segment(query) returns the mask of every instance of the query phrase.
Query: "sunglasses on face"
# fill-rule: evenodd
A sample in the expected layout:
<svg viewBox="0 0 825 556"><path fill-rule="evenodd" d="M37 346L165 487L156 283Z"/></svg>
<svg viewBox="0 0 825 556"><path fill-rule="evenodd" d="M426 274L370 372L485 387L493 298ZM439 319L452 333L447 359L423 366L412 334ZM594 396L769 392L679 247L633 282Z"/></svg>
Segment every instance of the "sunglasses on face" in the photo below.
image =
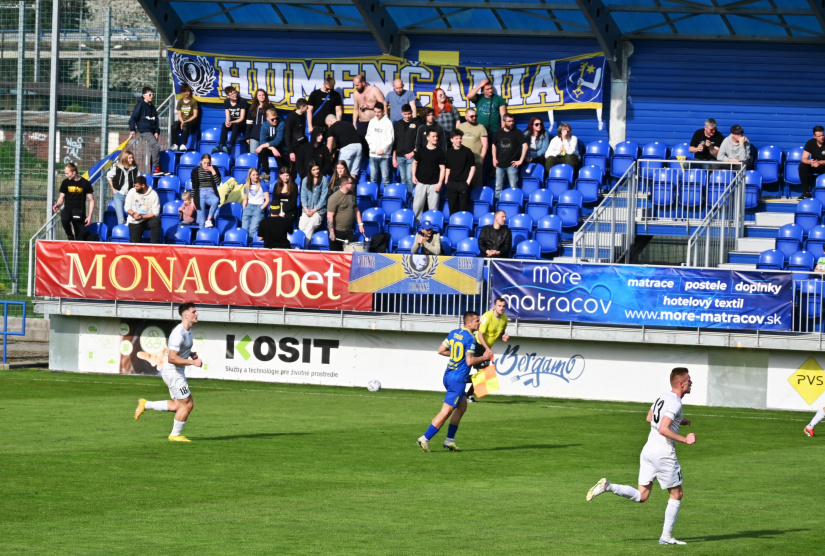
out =
<svg viewBox="0 0 825 556"><path fill-rule="evenodd" d="M145 96L149 96L153 97L154 95L154 93L145 93Z"/></svg>

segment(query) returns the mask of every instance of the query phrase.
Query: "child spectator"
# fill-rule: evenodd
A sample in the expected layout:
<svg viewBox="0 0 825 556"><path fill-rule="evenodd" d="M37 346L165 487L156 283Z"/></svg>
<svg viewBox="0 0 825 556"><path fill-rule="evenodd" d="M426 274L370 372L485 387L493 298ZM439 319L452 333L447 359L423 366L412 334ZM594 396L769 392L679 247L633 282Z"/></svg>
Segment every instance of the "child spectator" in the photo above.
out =
<svg viewBox="0 0 825 556"><path fill-rule="evenodd" d="M184 191L181 196L183 202L178 211L181 218L181 223L189 225L194 224L196 220L195 218L196 206L193 200L192 193L189 191Z"/></svg>

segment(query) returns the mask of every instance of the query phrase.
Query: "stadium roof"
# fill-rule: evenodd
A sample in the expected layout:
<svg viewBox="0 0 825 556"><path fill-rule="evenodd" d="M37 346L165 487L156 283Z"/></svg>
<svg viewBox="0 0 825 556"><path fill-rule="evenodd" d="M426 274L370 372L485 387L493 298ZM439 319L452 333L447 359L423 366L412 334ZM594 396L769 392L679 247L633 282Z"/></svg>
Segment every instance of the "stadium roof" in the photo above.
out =
<svg viewBox="0 0 825 556"><path fill-rule="evenodd" d="M596 39L610 59L618 57L621 42L634 39L811 43L825 43L825 2L819 0L405 0L249 0L234 3L197 0L139 0L168 44L181 43L187 31L210 30L240 30L342 32L370 32L384 53L403 55L403 37L416 34L481 36L486 37L531 36L558 38Z"/></svg>

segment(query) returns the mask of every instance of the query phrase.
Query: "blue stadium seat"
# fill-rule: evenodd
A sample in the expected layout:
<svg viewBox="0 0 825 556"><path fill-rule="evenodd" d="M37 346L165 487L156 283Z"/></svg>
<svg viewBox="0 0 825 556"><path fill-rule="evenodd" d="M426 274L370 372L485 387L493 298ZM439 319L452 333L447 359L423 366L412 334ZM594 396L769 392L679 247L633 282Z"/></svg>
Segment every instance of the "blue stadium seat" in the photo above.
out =
<svg viewBox="0 0 825 556"><path fill-rule="evenodd" d="M807 236L809 230L815 226L818 226L821 222L823 207L822 203L818 200L814 198L808 198L798 202L795 215L795 224L800 225L803 229L803 235Z"/></svg>
<svg viewBox="0 0 825 556"><path fill-rule="evenodd" d="M293 233L287 235L290 242L292 248L302 250L306 248L306 237L303 231L299 230L295 230Z"/></svg>
<svg viewBox="0 0 825 556"><path fill-rule="evenodd" d="M388 185L384 188L384 192L380 200L381 206L388 218L396 210L407 207L409 193L405 185L398 183Z"/></svg>
<svg viewBox="0 0 825 556"><path fill-rule="evenodd" d="M212 149L218 146L220 137L220 129L216 127L203 130L202 131L201 139L199 145L199 154L212 154Z"/></svg>
<svg viewBox="0 0 825 556"><path fill-rule="evenodd" d="M177 163L176 151L167 150L165 151L161 151L159 155L159 162L161 169L165 172L173 175L176 173Z"/></svg>
<svg viewBox="0 0 825 556"><path fill-rule="evenodd" d="M522 190L525 196L529 196L531 192L542 187L544 181L545 169L543 164L531 163L524 166L521 175Z"/></svg>
<svg viewBox="0 0 825 556"><path fill-rule="evenodd" d="M191 179L192 170L200 164L201 157L201 153L193 151L187 151L182 154L177 169L177 175L181 183L186 183L186 181Z"/></svg>
<svg viewBox="0 0 825 556"><path fill-rule="evenodd" d="M687 169L683 165L689 161L694 159L694 153L691 153L689 149L689 143L686 142L675 145L671 150L669 160L674 162L670 162L666 165L672 168Z"/></svg>
<svg viewBox="0 0 825 556"><path fill-rule="evenodd" d="M247 153L241 155L235 159L235 164L232 173L232 177L240 184L245 184L249 170L253 168L258 168L258 155L254 153Z"/></svg>
<svg viewBox="0 0 825 556"><path fill-rule="evenodd" d="M420 221L421 223L428 222L432 224L436 232L443 235L445 228L445 217L442 211L434 210L428 210L421 214Z"/></svg>
<svg viewBox="0 0 825 556"><path fill-rule="evenodd" d="M759 204L762 194L762 176L757 170L748 170L745 174L745 208L756 208Z"/></svg>
<svg viewBox="0 0 825 556"><path fill-rule="evenodd" d="M825 205L825 174L824 174L817 177L813 191L811 192L814 197Z"/></svg>
<svg viewBox="0 0 825 556"><path fill-rule="evenodd" d="M243 228L231 228L224 234L223 240L221 243L222 246L242 247L247 247L250 242L249 232Z"/></svg>
<svg viewBox="0 0 825 556"><path fill-rule="evenodd" d="M534 222L531 216L525 213L514 215L514 216L508 220L507 224L511 231L513 244L515 245L524 240L530 239Z"/></svg>
<svg viewBox="0 0 825 556"><path fill-rule="evenodd" d="M804 231L802 227L796 224L787 224L780 227L775 242L775 249L783 253L786 259L791 254L803 249L803 245Z"/></svg>
<svg viewBox="0 0 825 556"><path fill-rule="evenodd" d="M574 190L570 190L562 193L556 206L555 213L562 220L563 228L572 228L578 226L583 206L582 197L580 192Z"/></svg>
<svg viewBox="0 0 825 556"><path fill-rule="evenodd" d="M356 190L356 196L359 209L363 214L368 208L376 207L378 203L378 197L379 189L377 184L372 182L368 182L364 183L358 183Z"/></svg>
<svg viewBox="0 0 825 556"><path fill-rule="evenodd" d="M802 318L819 319L822 312L823 285L825 284L821 279L811 279L802 281L800 289L800 301L799 308Z"/></svg>
<svg viewBox="0 0 825 556"><path fill-rule="evenodd" d="M176 176L162 176L155 184L154 188L158 195L159 199L161 205L179 198L180 192L180 179Z"/></svg>
<svg viewBox="0 0 825 556"><path fill-rule="evenodd" d="M534 234L534 239L540 243L542 254L554 254L559 251L559 247L561 243L561 236L563 228L563 223L560 217L555 215L548 215L539 220L536 230Z"/></svg>
<svg viewBox="0 0 825 556"><path fill-rule="evenodd" d="M525 209L527 214L530 215L534 222L537 223L539 219L550 214L552 210L554 198L553 192L547 189L539 189L531 193Z"/></svg>
<svg viewBox="0 0 825 556"><path fill-rule="evenodd" d="M401 238L413 233L415 224L415 213L410 209L398 209L390 215L390 222L388 225L387 230L390 234L393 242L398 242Z"/></svg>
<svg viewBox="0 0 825 556"><path fill-rule="evenodd" d="M328 251L330 246L330 242L329 238L328 231L318 231L313 234L310 240L309 247L310 250Z"/></svg>
<svg viewBox="0 0 825 556"><path fill-rule="evenodd" d="M99 236L99 241L104 242L108 241L108 227L105 223L101 222L91 222L86 228L86 232L89 234L95 234Z"/></svg>
<svg viewBox="0 0 825 556"><path fill-rule="evenodd" d="M243 208L241 203L231 202L229 203L225 203L219 207L215 225L218 230L222 238L229 229L241 227Z"/></svg>
<svg viewBox="0 0 825 556"><path fill-rule="evenodd" d="M538 241L527 239L529 240L524 240L516 244L516 252L513 258L515 259L528 260L537 260L541 259L541 245ZM514 242L515 244L515 237Z"/></svg>
<svg viewBox="0 0 825 556"><path fill-rule="evenodd" d="M214 227L210 228L201 228L197 230L193 245L206 246L218 246L220 242L220 234L218 229Z"/></svg>
<svg viewBox="0 0 825 556"><path fill-rule="evenodd" d="M767 250L760 253L759 260L756 266L757 270L783 270L785 266L785 255L780 251L775 249L771 250Z"/></svg>
<svg viewBox="0 0 825 556"><path fill-rule="evenodd" d="M812 272L816 264L816 258L813 253L803 250L804 251L799 251L790 255L786 268L787 270L795 272Z"/></svg>
<svg viewBox="0 0 825 556"><path fill-rule="evenodd" d="M681 204L688 218L702 218L705 216L704 203L707 196L707 172L699 169L692 169L683 173L683 179L680 186L680 196Z"/></svg>
<svg viewBox="0 0 825 556"><path fill-rule="evenodd" d="M553 191L554 199L558 199L562 192L566 191L571 189L573 185L574 173L573 167L567 164L558 164L549 169L549 173L545 181L545 186L548 190Z"/></svg>
<svg viewBox="0 0 825 556"><path fill-rule="evenodd" d="M264 248L264 241L258 238L256 236L251 243L250 246L252 248Z"/></svg>
<svg viewBox="0 0 825 556"><path fill-rule="evenodd" d="M788 152L784 167L784 177L785 183L789 184L800 185L801 183L799 172L799 166L801 162L804 147L800 146L792 149Z"/></svg>
<svg viewBox="0 0 825 556"><path fill-rule="evenodd" d="M478 256L479 252L478 241L477 237L468 237L458 242L454 251L454 256L466 256L473 257Z"/></svg>
<svg viewBox="0 0 825 556"><path fill-rule="evenodd" d="M730 186L733 182L736 174L737 173L731 170L714 170L711 174L707 190L708 209L712 207L718 202L726 188Z"/></svg>
<svg viewBox="0 0 825 556"><path fill-rule="evenodd" d="M667 147L665 143L657 141L646 144L642 148L641 159L647 160L640 164L640 170L662 168L667 157Z"/></svg>
<svg viewBox="0 0 825 556"><path fill-rule="evenodd" d="M459 211L450 215L449 223L446 229L446 236L450 238L451 243L456 244L461 240L472 235L474 225L473 214L468 211Z"/></svg>
<svg viewBox="0 0 825 556"><path fill-rule="evenodd" d="M367 237L371 237L378 233L383 233L386 220L386 213L382 208L372 207L362 211L362 218L364 225L364 233Z"/></svg>
<svg viewBox="0 0 825 556"><path fill-rule="evenodd" d="M825 225L818 225L820 226L815 226L809 230L807 239L805 245L805 250L810 252L818 258L824 256L825 256Z"/></svg>
<svg viewBox="0 0 825 556"><path fill-rule="evenodd" d="M212 160L212 165L219 169L224 182L230 175L231 159L229 154L221 152L211 154Z"/></svg>
<svg viewBox="0 0 825 556"><path fill-rule="evenodd" d="M113 227L108 241L114 243L129 243L130 241L129 230L128 225L124 223L125 224L119 224Z"/></svg>
<svg viewBox="0 0 825 556"><path fill-rule="evenodd" d="M182 224L177 224L177 225L166 230L164 234L164 240L166 244L187 245L191 245L195 228L191 226Z"/></svg>
<svg viewBox="0 0 825 556"><path fill-rule="evenodd" d="M453 250L452 247L452 243L448 237L442 235L441 239L441 243L442 255L448 256L452 255Z"/></svg>
<svg viewBox="0 0 825 556"><path fill-rule="evenodd" d="M479 217L492 211L494 204L494 191L492 188L484 186L471 189L470 195L472 210L475 222L478 223Z"/></svg>
<svg viewBox="0 0 825 556"><path fill-rule="evenodd" d="M655 168L649 170L650 179L651 202L657 216L666 218L672 216L672 210L675 204L677 197L678 179L681 173L679 170L672 168Z"/></svg>
<svg viewBox="0 0 825 556"><path fill-rule="evenodd" d="M639 149L638 144L632 141L625 141L616 145L613 155L610 162L610 172L611 176L618 179L622 177L630 166L638 159Z"/></svg>
<svg viewBox="0 0 825 556"><path fill-rule="evenodd" d="M610 159L613 151L608 141L604 140L598 140L587 144L585 155L584 154L582 165L587 166L594 165L602 169L603 174L607 173Z"/></svg>
<svg viewBox="0 0 825 556"><path fill-rule="evenodd" d="M496 210L503 210L507 215L508 219L512 216L521 212L524 202L524 198L522 189L509 187L502 190L500 197L496 204Z"/></svg>
<svg viewBox="0 0 825 556"><path fill-rule="evenodd" d="M404 254L410 254L411 250L415 243L416 235L408 235L401 238L398 242L394 251L395 253Z"/></svg>
<svg viewBox="0 0 825 556"><path fill-rule="evenodd" d="M103 222L107 225L107 229L111 232L114 227L118 225L117 214L114 208L114 199L108 203L108 205L104 213L104 217Z"/></svg>
<svg viewBox="0 0 825 556"><path fill-rule="evenodd" d="M582 194L584 204L599 202L599 193L601 189L603 181L603 175L600 169L595 166L587 166L581 168L575 184L575 189Z"/></svg>
<svg viewBox="0 0 825 556"><path fill-rule="evenodd" d="M759 149L754 169L760 172L763 179L763 183L774 183L780 181L780 171L783 161L783 154L781 148L776 146L771 145Z"/></svg>

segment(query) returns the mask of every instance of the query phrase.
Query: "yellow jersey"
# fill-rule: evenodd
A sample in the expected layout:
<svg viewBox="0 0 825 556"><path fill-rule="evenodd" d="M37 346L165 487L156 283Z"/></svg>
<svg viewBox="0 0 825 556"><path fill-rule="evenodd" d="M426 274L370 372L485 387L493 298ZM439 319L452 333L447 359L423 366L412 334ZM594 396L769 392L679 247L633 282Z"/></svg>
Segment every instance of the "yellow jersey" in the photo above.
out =
<svg viewBox="0 0 825 556"><path fill-rule="evenodd" d="M502 314L500 318L496 318L494 309L484 313L480 319L480 326L477 332L477 338L480 342L482 335L487 345L492 348L494 344L501 336L505 332L508 321L506 314Z"/></svg>

